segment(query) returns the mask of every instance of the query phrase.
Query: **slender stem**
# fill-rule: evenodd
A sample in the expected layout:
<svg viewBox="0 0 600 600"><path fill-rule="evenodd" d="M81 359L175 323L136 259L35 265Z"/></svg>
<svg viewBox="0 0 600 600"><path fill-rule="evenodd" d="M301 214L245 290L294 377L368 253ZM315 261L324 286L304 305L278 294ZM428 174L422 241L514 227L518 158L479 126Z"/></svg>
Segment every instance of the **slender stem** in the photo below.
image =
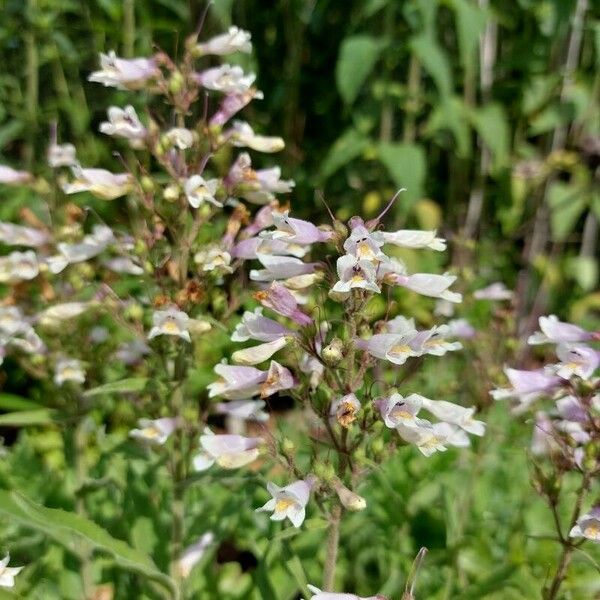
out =
<svg viewBox="0 0 600 600"><path fill-rule="evenodd" d="M135 34L135 4L134 0L123 0L123 53L125 57L130 58L134 56Z"/></svg>
<svg viewBox="0 0 600 600"><path fill-rule="evenodd" d="M85 517L86 515L85 501L81 491L81 486L85 483L87 476L87 466L85 458L87 442L87 437L85 429L86 425L84 416L78 423L73 433L73 464L75 473L77 489L75 504L76 513ZM89 549L85 547L85 543L81 543L79 550L80 560L81 560L80 573L82 581L83 594L84 600L91 600L94 595L94 586L93 571Z"/></svg>
<svg viewBox="0 0 600 600"><path fill-rule="evenodd" d="M568 568L574 551L576 547L568 537L564 537L560 529L560 525L557 519L557 530L562 546L562 550L554 577L550 585L544 592L544 600L554 600L558 597L558 593L567 573ZM568 532L575 525L579 517L583 500L589 486L590 478L589 474L585 473L578 491L568 528Z"/></svg>
<svg viewBox="0 0 600 600"><path fill-rule="evenodd" d="M39 91L39 56L36 42L36 38L32 23L29 23L27 31L25 35L26 55L26 110L28 126L28 142L25 148L25 161L28 167L31 168L35 153L35 143L36 137ZM28 0L27 5L27 9L30 15L33 15L36 8L36 0Z"/></svg>
<svg viewBox="0 0 600 600"><path fill-rule="evenodd" d="M342 509L340 505L336 504L332 510L330 520L328 533L326 561L324 566L323 587L323 591L333 591L335 579L335 574L337 559L339 544L339 533Z"/></svg>

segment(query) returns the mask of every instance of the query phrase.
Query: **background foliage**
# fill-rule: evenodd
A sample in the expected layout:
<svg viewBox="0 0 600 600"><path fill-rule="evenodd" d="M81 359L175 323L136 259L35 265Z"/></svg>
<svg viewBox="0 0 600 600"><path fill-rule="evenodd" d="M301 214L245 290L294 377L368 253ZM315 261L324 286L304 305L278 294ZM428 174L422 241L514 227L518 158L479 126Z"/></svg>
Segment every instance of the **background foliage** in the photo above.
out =
<svg viewBox="0 0 600 600"><path fill-rule="evenodd" d="M452 240L453 264L467 289L500 278L517 291L514 314L467 305L464 314L486 330L461 357L448 358L447 373L428 368L414 389L487 405L487 394L516 338L534 328L538 315L550 311L592 326L600 309L597 254L599 206L598 172L600 151L600 6L585 0L366 0L214 1L206 26L211 33L232 22L252 32L256 53L243 66L256 70L267 99L251 108L253 122L285 137L284 174L296 178L295 210L307 216L324 213L313 192L319 188L340 219L358 212L375 216L398 187L408 187L392 218L399 225L441 229ZM399 598L412 557L422 544L431 549L418 586L423 599L532 599L555 559L556 546L544 538L551 530L545 506L533 494L526 464L530 430L513 422L502 405L489 412L489 435L457 462L454 452L424 460L407 447L374 476L374 485L360 491L370 504L369 526L356 529L351 519L343 533L340 586L364 595L379 591ZM75 143L82 163L115 169L109 141L89 134L103 118L107 105L129 102L123 93L86 83L100 52L112 49L125 56L147 56L156 46L175 54L205 8L201 3L175 0L2 0L0 30L0 162L43 172L51 122L58 122L59 140ZM121 598L153 598L167 559L160 542L165 532L153 528L166 500L141 449L121 439L127 410L110 391L99 396L97 419L117 412L106 433L85 450L98 488L92 492L93 520L107 531L88 530L91 524L61 522L65 517L3 491L0 500L1 543L8 543L20 564L40 559L28 574L27 598L79 598L77 557L100 548L102 580L115 580ZM200 511L190 528L197 535L211 527L224 542L204 559L209 567L195 572L198 592L218 589L220 598L292 599L304 582L320 579L309 559L321 552L322 522L307 523L316 532L298 539L253 516L252 509L264 499L260 491L238 475L224 477L222 493L208 495L197 489ZM7 363L0 410L23 410L21 423L0 421L0 431L11 448L0 461L0 488L18 489L41 505L69 509L74 480L62 457L76 447L63 449L60 431L67 427L44 409L43 390L25 387L25 376ZM577 555L563 597L586 600L600 594L596 557ZM25 199L9 188L1 191L0 218L8 221L22 209ZM198 367L198 390L210 380L212 361ZM44 534L54 520L61 524L59 546ZM420 306L409 306L405 312L419 316ZM30 526L28 536L19 535L22 522Z"/></svg>

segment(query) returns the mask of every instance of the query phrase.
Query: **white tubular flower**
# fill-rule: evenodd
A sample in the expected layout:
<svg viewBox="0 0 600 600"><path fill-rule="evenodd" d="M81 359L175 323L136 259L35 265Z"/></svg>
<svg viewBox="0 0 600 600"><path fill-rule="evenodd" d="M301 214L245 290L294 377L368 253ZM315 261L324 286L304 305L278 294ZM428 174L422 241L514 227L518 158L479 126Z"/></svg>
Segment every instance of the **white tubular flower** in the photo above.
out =
<svg viewBox="0 0 600 600"><path fill-rule="evenodd" d="M85 371L83 368L83 363L76 359L60 359L56 364L55 369L54 382L61 387L66 382L73 382L81 384L85 382Z"/></svg>
<svg viewBox="0 0 600 600"><path fill-rule="evenodd" d="M383 596L379 595L367 597L361 597L355 594L349 593L345 593L325 592L314 586L309 584L307 587L313 595L310 600L388 600Z"/></svg>
<svg viewBox="0 0 600 600"><path fill-rule="evenodd" d="M165 137L169 142L171 144L182 150L188 149L192 147L194 142L194 138L193 133L189 130L185 128L171 128L165 135Z"/></svg>
<svg viewBox="0 0 600 600"><path fill-rule="evenodd" d="M484 288L477 290L473 293L473 298L480 300L487 300L498 301L509 300L513 298L514 292L508 289L503 282L495 282Z"/></svg>
<svg viewBox="0 0 600 600"><path fill-rule="evenodd" d="M232 66L228 64L223 64L221 66L209 69L199 74L198 81L204 88L229 94L242 94L250 89L256 78L256 74L245 74L242 68L237 65Z"/></svg>
<svg viewBox="0 0 600 600"><path fill-rule="evenodd" d="M569 534L570 537L581 537L586 538L600 544L600 506L595 506L590 512L583 515L578 519L576 525L571 530Z"/></svg>
<svg viewBox="0 0 600 600"><path fill-rule="evenodd" d="M216 404L215 409L217 413L227 415L247 421L267 422L270 416L263 410L266 404L263 400L233 400L228 402L221 402Z"/></svg>
<svg viewBox="0 0 600 600"><path fill-rule="evenodd" d="M24 171L16 170L6 165L0 165L0 184L13 185L18 185L27 183L33 180L33 176L28 172Z"/></svg>
<svg viewBox="0 0 600 600"><path fill-rule="evenodd" d="M6 256L0 258L0 282L5 283L33 280L39 273L39 263L35 251L29 250L24 252L15 251Z"/></svg>
<svg viewBox="0 0 600 600"><path fill-rule="evenodd" d="M76 156L76 149L74 145L69 143L58 145L60 144L53 143L48 147L47 158L48 165L52 168L69 167L74 166L78 163Z"/></svg>
<svg viewBox="0 0 600 600"><path fill-rule="evenodd" d="M472 419L475 411L474 407L467 408L447 401L439 400L432 400L421 396L422 406L440 420L457 426L471 434L479 436L484 436L486 424L482 421Z"/></svg>
<svg viewBox="0 0 600 600"><path fill-rule="evenodd" d="M272 498L261 507L255 510L259 511L272 512L270 519L274 521L280 521L289 518L294 527L299 528L302 524L305 518L305 508L309 500L311 487L305 480L298 480L284 487L280 487L271 482L267 482L267 488Z"/></svg>
<svg viewBox="0 0 600 600"><path fill-rule="evenodd" d="M201 175L194 175L186 180L185 179L184 188L187 199L190 205L194 208L198 208L205 202L209 202L214 205L220 207L223 205L214 198L219 184L219 179L204 180Z"/></svg>
<svg viewBox="0 0 600 600"><path fill-rule="evenodd" d="M423 397L417 394L411 394L405 398L397 392L387 398L382 398L375 401L375 406L377 407L386 426L390 428L396 428L400 426L404 428L415 428L432 426L430 422L424 419L416 418L423 405Z"/></svg>
<svg viewBox="0 0 600 600"><path fill-rule="evenodd" d="M364 289L371 292L380 293L380 289L376 282L376 269L370 261L366 260L359 260L355 257L350 255L344 255L337 259L337 271L339 280L334 286L331 291L335 294L348 295L352 289Z"/></svg>
<svg viewBox="0 0 600 600"><path fill-rule="evenodd" d="M367 505L366 499L345 487L339 479L335 479L332 484L337 494L341 504L348 510L355 512L364 510Z"/></svg>
<svg viewBox="0 0 600 600"><path fill-rule="evenodd" d="M239 147L248 147L256 151L266 153L272 153L280 151L285 147L285 141L280 137L275 137L259 135L255 134L252 128L248 123L241 121L234 121L232 129L228 131L225 135L234 146Z"/></svg>
<svg viewBox="0 0 600 600"><path fill-rule="evenodd" d="M11 336L29 331L31 327L30 323L27 321L19 308L15 306L7 306L5 307L0 307L0 331L5 334Z"/></svg>
<svg viewBox="0 0 600 600"><path fill-rule="evenodd" d="M8 565L10 561L10 555L8 553L0 562L0 587L6 588L10 588L14 587L15 582L15 578L20 572L24 567L9 567Z"/></svg>
<svg viewBox="0 0 600 600"><path fill-rule="evenodd" d="M42 246L50 241L50 235L46 232L42 230L4 222L0 222L0 242L12 246L20 246L37 247Z"/></svg>
<svg viewBox="0 0 600 600"><path fill-rule="evenodd" d="M107 54L100 54L101 70L91 73L87 80L103 84L106 87L115 87L119 89L128 89L132 90L142 88L148 80L157 75L158 69L153 59L142 58L124 59L116 56L115 51L111 51Z"/></svg>
<svg viewBox="0 0 600 600"><path fill-rule="evenodd" d="M147 130L141 122L133 106L129 105L123 109L112 105L108 110L108 120L100 124L99 131L107 135L122 137L131 140L139 140L144 139L147 135Z"/></svg>
<svg viewBox="0 0 600 600"><path fill-rule="evenodd" d="M251 38L251 34L247 31L239 29L238 27L233 26L228 29L227 33L222 34L212 38L206 42L200 43L196 46L196 52L200 55L216 55L221 56L231 54L237 52L250 53L252 49Z"/></svg>
<svg viewBox="0 0 600 600"><path fill-rule="evenodd" d="M385 243L403 247L416 249L427 248L438 251L444 251L446 248L446 239L436 237L436 231L406 230L400 230L395 232L382 232Z"/></svg>
<svg viewBox="0 0 600 600"><path fill-rule="evenodd" d="M197 542L185 548L181 556L177 561L176 566L178 574L184 579L189 576L193 568L202 558L214 540L214 534L211 532L205 532Z"/></svg>
<svg viewBox="0 0 600 600"><path fill-rule="evenodd" d="M89 302L71 302L54 305L48 308L38 315L38 321L40 325L49 327L57 325L63 321L72 319L82 314L93 304Z"/></svg>
<svg viewBox="0 0 600 600"><path fill-rule="evenodd" d="M351 234L345 241L343 247L347 254L353 256L359 260L369 261L375 263L385 261L389 258L381 251L381 247L385 244L381 232L369 232L361 219L356 218L356 220L351 220Z"/></svg>
<svg viewBox="0 0 600 600"><path fill-rule="evenodd" d="M234 269L230 266L231 262L231 257L230 253L215 246L197 252L194 257L194 262L202 267L202 271L208 272L213 271L221 271L227 273L232 273Z"/></svg>
<svg viewBox="0 0 600 600"><path fill-rule="evenodd" d="M29 354L42 353L46 350L45 344L32 327L20 334L23 337L12 337L7 340L7 343L18 348L24 352Z"/></svg>
<svg viewBox="0 0 600 600"><path fill-rule="evenodd" d="M600 364L600 352L590 347L578 344L559 344L556 350L556 353L561 362L555 366L549 367L549 371L555 371L558 376L567 380L574 375L584 379L589 379L594 373Z"/></svg>
<svg viewBox="0 0 600 600"><path fill-rule="evenodd" d="M72 182L63 184L62 189L67 194L72 194L87 191L101 199L108 200L112 200L127 194L131 191L133 183L133 177L128 173L115 174L104 169L88 168L82 168L78 166L73 166L72 171L75 179Z"/></svg>
<svg viewBox="0 0 600 600"><path fill-rule="evenodd" d="M451 331L449 325L445 325L435 326L430 330L423 331L419 332L411 342L411 346L416 353L422 355L426 354L438 356L443 356L449 351L454 351L462 349L462 345L459 341L451 342L445 339L445 336L450 335Z"/></svg>
<svg viewBox="0 0 600 600"><path fill-rule="evenodd" d="M287 337L281 337L281 338L252 347L236 351L232 355L232 361L237 364L246 365L256 365L269 359L277 352L287 345Z"/></svg>
<svg viewBox="0 0 600 600"><path fill-rule="evenodd" d="M121 256L106 260L103 264L105 267L114 272L139 276L144 274L144 269L131 258L126 256Z"/></svg>
<svg viewBox="0 0 600 600"><path fill-rule="evenodd" d="M411 275L398 275L389 277L390 282L407 288L419 294L435 298L447 300L451 302L458 303L462 302L462 294L453 292L448 289L456 280L456 276L446 273L442 275L423 273L418 273Z"/></svg>
<svg viewBox="0 0 600 600"><path fill-rule="evenodd" d="M170 308L166 310L155 311L153 315L153 326L148 335L149 340L161 335L166 335L179 337L187 342L191 342L189 330L190 317L184 312L174 308Z"/></svg>
<svg viewBox="0 0 600 600"><path fill-rule="evenodd" d="M179 418L167 418L152 419L142 418L138 420L138 427L130 431L129 436L142 442L159 445L163 445L179 425Z"/></svg>
<svg viewBox="0 0 600 600"><path fill-rule="evenodd" d="M216 435L207 428L202 436L200 436L200 442L202 449L193 459L193 466L196 471L203 471L208 469L215 463L222 468L227 469L235 469L246 465L254 461L259 456L259 450L258 445L262 442L261 438L256 438L244 437L239 435L223 434Z"/></svg>
<svg viewBox="0 0 600 600"><path fill-rule="evenodd" d="M331 420L336 420L342 427L347 428L356 420L357 414L361 410L361 405L355 394L351 393L335 400L331 403L329 415Z"/></svg>

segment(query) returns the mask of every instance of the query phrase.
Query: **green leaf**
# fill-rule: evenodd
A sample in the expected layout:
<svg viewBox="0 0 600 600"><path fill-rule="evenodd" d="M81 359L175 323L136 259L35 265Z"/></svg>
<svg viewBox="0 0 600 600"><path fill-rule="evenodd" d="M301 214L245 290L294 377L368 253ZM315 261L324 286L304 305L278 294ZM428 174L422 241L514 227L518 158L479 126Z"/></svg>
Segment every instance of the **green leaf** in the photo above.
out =
<svg viewBox="0 0 600 600"><path fill-rule="evenodd" d="M426 70L433 79L441 96L447 96L451 94L453 86L452 81L450 65L448 59L434 37L425 33L413 38L410 43L411 49L423 65Z"/></svg>
<svg viewBox="0 0 600 600"><path fill-rule="evenodd" d="M399 143L383 143L378 146L379 158L386 168L389 174L398 188L407 188L400 198L400 205L409 208L414 201L422 197L426 166L426 160L423 148L419 145Z"/></svg>
<svg viewBox="0 0 600 600"><path fill-rule="evenodd" d="M140 378L131 378L125 379L115 382L111 382L86 391L84 394L85 397L90 397L103 394L124 393L134 393L143 391L148 383L148 378L138 377Z"/></svg>
<svg viewBox="0 0 600 600"><path fill-rule="evenodd" d="M63 545L70 551L79 556L84 556L95 550L105 552L114 558L116 565L122 568L139 573L161 583L170 589L174 590L174 583L170 578L158 570L151 558L122 541L112 537L107 531L83 516L58 509L48 508L37 504L16 491L0 490L0 513L27 528L44 533Z"/></svg>
<svg viewBox="0 0 600 600"><path fill-rule="evenodd" d="M353 103L366 79L371 72L386 43L368 35L356 35L344 39L341 45L335 73L337 88L344 102L349 105Z"/></svg>
<svg viewBox="0 0 600 600"><path fill-rule="evenodd" d="M471 127L467 115L466 108L462 99L456 96L440 98L440 101L433 109L426 124L425 131L426 135L431 135L441 132L447 131L451 132L456 144L456 152L458 156L462 158L470 156L471 152Z"/></svg>
<svg viewBox="0 0 600 600"><path fill-rule="evenodd" d="M485 12L474 4L467 0L450 0L449 4L455 12L459 49L463 66L474 64L480 36L484 31L486 23L486 16Z"/></svg>
<svg viewBox="0 0 600 600"><path fill-rule="evenodd" d="M13 411L34 409L39 408L43 408L39 404L30 400L17 395L3 392L4 393L0 393L0 409Z"/></svg>
<svg viewBox="0 0 600 600"><path fill-rule="evenodd" d="M504 109L501 105L492 103L480 108L471 111L471 117L473 125L484 142L492 154L494 169L498 169L505 165L509 158L510 136L510 130Z"/></svg>
<svg viewBox="0 0 600 600"><path fill-rule="evenodd" d="M308 581L302 562L298 555L293 552L292 548L288 544L284 542L283 547L284 564L289 573L293 576L300 588L303 594L308 596L309 591L307 587Z"/></svg>
<svg viewBox="0 0 600 600"><path fill-rule="evenodd" d="M320 174L320 178L324 180L329 177L340 168L359 156L360 156L369 144L369 140L366 136L354 129L348 129L341 137L337 139L330 149L321 166Z"/></svg>
<svg viewBox="0 0 600 600"><path fill-rule="evenodd" d="M15 593L11 591L4 589L0 588L0 600L21 600L22 596L18 595Z"/></svg>
<svg viewBox="0 0 600 600"><path fill-rule="evenodd" d="M584 195L576 188L571 185L561 182L555 182L551 186L548 192L548 204L551 210L551 227L553 235L556 241L563 241L569 236L585 209L587 203Z"/></svg>
<svg viewBox="0 0 600 600"><path fill-rule="evenodd" d="M584 291L589 292L595 289L598 281L598 264L594 257L588 256L573 256L567 262L567 274L578 283Z"/></svg>
<svg viewBox="0 0 600 600"><path fill-rule="evenodd" d="M16 411L0 415L0 426L11 427L19 427L37 425L44 425L54 422L57 412L50 409L42 408L40 409Z"/></svg>

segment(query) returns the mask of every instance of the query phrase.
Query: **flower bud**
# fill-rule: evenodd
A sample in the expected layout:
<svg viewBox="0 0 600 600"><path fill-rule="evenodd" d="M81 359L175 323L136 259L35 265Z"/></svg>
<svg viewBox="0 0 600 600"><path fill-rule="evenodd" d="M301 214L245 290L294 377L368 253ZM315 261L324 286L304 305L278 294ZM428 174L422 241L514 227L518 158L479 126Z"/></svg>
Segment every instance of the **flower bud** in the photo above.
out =
<svg viewBox="0 0 600 600"><path fill-rule="evenodd" d="M323 348L321 352L321 356L326 364L332 367L336 366L340 363L343 358L343 344L342 340L338 338L334 338L328 345Z"/></svg>
<svg viewBox="0 0 600 600"><path fill-rule="evenodd" d="M322 480L326 482L331 480L335 477L335 473L332 465L328 463L316 462L314 466L314 471L317 478Z"/></svg>
<svg viewBox="0 0 600 600"><path fill-rule="evenodd" d="M283 453L284 454L288 456L293 455L296 449L294 442L290 439L286 437L287 438L284 438L281 444L281 449Z"/></svg>
<svg viewBox="0 0 600 600"><path fill-rule="evenodd" d="M180 189L178 184L170 184L165 187L163 191L163 195L164 199L168 202L176 202L180 195Z"/></svg>
<svg viewBox="0 0 600 600"><path fill-rule="evenodd" d="M349 511L360 511L365 509L367 504L365 499L347 488L337 479L333 483L334 488L342 505Z"/></svg>
<svg viewBox="0 0 600 600"><path fill-rule="evenodd" d="M144 311L142 306L138 304L131 304L125 309L124 316L129 319L133 321L141 321L144 315Z"/></svg>
<svg viewBox="0 0 600 600"><path fill-rule="evenodd" d="M141 177L140 182L142 188L145 192L149 193L154 191L154 182L149 176L145 175Z"/></svg>
<svg viewBox="0 0 600 600"><path fill-rule="evenodd" d="M178 94L183 88L184 82L184 78L181 72L175 71L171 77L169 81L169 91L173 94Z"/></svg>
<svg viewBox="0 0 600 600"><path fill-rule="evenodd" d="M375 455L378 455L382 453L385 446L384 440L380 437L374 439L371 446L372 450Z"/></svg>

